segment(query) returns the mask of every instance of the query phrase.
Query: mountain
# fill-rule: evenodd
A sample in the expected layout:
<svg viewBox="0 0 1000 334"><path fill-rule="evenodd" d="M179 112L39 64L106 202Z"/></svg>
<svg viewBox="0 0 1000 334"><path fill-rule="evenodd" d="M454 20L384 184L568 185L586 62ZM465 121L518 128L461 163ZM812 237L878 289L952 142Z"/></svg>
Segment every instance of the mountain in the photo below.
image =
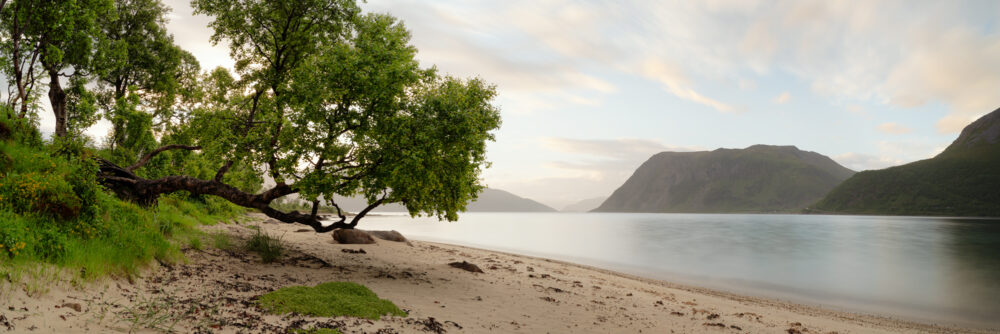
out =
<svg viewBox="0 0 1000 334"><path fill-rule="evenodd" d="M577 202L566 206L560 211L564 212L587 212L592 210L596 208L602 204L608 197L598 197L586 199Z"/></svg>
<svg viewBox="0 0 1000 334"><path fill-rule="evenodd" d="M468 212L555 212L556 210L543 204L530 199L520 197L511 193L502 190L487 188L480 193L477 200L468 204L467 209Z"/></svg>
<svg viewBox="0 0 1000 334"><path fill-rule="evenodd" d="M477 200L467 205L467 212L554 212L556 210L538 202L525 198L520 197L503 190L486 188L479 195ZM356 197L349 198L337 196L335 199L342 209L351 212L357 212L363 209L367 205L367 201L362 198ZM391 203L393 204L383 205L372 211L376 212L406 212L405 207L398 203Z"/></svg>
<svg viewBox="0 0 1000 334"><path fill-rule="evenodd" d="M936 157L886 169L860 172L839 186L811 208L809 212L831 213L906 215L985 216L1000 217L1000 108L969 124L954 142Z"/></svg>
<svg viewBox="0 0 1000 334"><path fill-rule="evenodd" d="M851 176L854 172L815 152L803 151L793 146L754 145L744 149L718 149L713 151L691 152L664 152L654 155L640 166L628 180L594 211L599 212L688 212L711 213L750 212L788 212L797 211L818 200L842 181Z"/></svg>

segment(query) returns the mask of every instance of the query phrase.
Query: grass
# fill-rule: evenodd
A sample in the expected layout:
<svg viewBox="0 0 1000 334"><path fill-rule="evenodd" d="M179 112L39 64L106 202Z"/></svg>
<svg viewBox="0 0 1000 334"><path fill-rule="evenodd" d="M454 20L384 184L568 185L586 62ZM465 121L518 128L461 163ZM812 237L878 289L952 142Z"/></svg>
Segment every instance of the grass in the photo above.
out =
<svg viewBox="0 0 1000 334"><path fill-rule="evenodd" d="M173 329L182 317L175 314L172 300L165 298L148 298L143 296L139 296L137 301L131 305L127 305L122 315L122 320L129 323L130 333L140 329L152 329L164 332L173 332Z"/></svg>
<svg viewBox="0 0 1000 334"><path fill-rule="evenodd" d="M64 143L44 143L39 140L19 140L8 131L19 126L10 120L0 119L0 130L7 129L7 134L0 137L0 295L15 288L28 290L32 294L43 293L49 285L65 280L77 285L105 276L133 277L150 262L173 263L183 260L182 248L189 247L197 249L202 246L198 226L231 219L246 212L220 199L195 196L182 192L161 196L156 207L143 207L120 200L96 182L97 167L92 151Z"/></svg>
<svg viewBox="0 0 1000 334"><path fill-rule="evenodd" d="M284 314L292 312L304 315L322 317L347 316L378 320L383 315L406 316L406 313L401 310L390 301L378 298L376 294L363 285L350 282L326 282L313 287L299 286L286 287L260 296L257 300L257 305L268 313L277 314Z"/></svg>
<svg viewBox="0 0 1000 334"><path fill-rule="evenodd" d="M212 241L213 247L220 250L231 251L236 249L236 247L232 240L232 238L230 235L220 231L221 232L215 232L210 234L209 236Z"/></svg>
<svg viewBox="0 0 1000 334"><path fill-rule="evenodd" d="M281 238L272 236L258 229L251 236L247 241L245 247L248 251L253 251L259 254L264 263L270 263L275 261L280 258L284 250L284 246Z"/></svg>

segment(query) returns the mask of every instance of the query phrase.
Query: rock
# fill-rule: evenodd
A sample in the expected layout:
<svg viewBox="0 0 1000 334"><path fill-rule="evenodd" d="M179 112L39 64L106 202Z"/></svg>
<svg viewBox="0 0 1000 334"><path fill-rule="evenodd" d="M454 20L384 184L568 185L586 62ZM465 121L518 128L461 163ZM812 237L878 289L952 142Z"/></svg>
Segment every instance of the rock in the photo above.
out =
<svg viewBox="0 0 1000 334"><path fill-rule="evenodd" d="M81 304L77 303L65 303L60 306L67 308L70 308L77 312L82 312L82 308Z"/></svg>
<svg viewBox="0 0 1000 334"><path fill-rule="evenodd" d="M311 232L315 232L315 230L313 229L299 229L295 231L296 233Z"/></svg>
<svg viewBox="0 0 1000 334"><path fill-rule="evenodd" d="M409 242L400 232L393 230L388 231L366 231L372 236L381 239L390 241L399 242Z"/></svg>
<svg viewBox="0 0 1000 334"><path fill-rule="evenodd" d="M355 229L338 229L333 232L333 237L338 243L345 244L374 244L375 241L370 234L364 231Z"/></svg>
<svg viewBox="0 0 1000 334"><path fill-rule="evenodd" d="M358 250L348 249L344 249L340 250L344 253L357 254L368 254L364 250L359 248Z"/></svg>
<svg viewBox="0 0 1000 334"><path fill-rule="evenodd" d="M450 266L461 269L471 272L479 273L483 273L483 272L477 265L463 261L461 262L455 262L449 263Z"/></svg>
<svg viewBox="0 0 1000 334"><path fill-rule="evenodd" d="M280 224L281 222L277 220L272 218L265 221L262 223L271 224Z"/></svg>

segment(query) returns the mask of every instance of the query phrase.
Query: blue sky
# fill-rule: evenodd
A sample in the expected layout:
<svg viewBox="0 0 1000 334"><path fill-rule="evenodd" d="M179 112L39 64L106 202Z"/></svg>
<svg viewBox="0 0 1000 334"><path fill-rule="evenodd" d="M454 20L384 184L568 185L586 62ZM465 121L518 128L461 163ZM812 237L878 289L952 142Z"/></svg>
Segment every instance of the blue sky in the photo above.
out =
<svg viewBox="0 0 1000 334"><path fill-rule="evenodd" d="M790 145L827 155L854 170L876 169L932 157L949 144L967 123L1000 106L1000 1L565 1L465 1L371 0L363 6L367 11L386 12L402 19L411 31L422 63L457 76L479 76L497 85L504 123L488 153L493 165L482 175L487 184L559 208L582 199L609 195L649 156L659 151L741 148L756 144ZM180 45L193 52L206 68L231 65L225 46L211 46L206 16L192 17L186 1L166 1L174 9L169 27ZM100 125L90 132L103 137Z"/></svg>

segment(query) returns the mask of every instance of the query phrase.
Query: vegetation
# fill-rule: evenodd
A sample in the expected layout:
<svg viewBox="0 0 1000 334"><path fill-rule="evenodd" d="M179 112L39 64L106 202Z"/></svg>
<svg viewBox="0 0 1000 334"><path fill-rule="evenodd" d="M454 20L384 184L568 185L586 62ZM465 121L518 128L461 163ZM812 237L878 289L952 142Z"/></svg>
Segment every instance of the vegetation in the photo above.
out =
<svg viewBox="0 0 1000 334"><path fill-rule="evenodd" d="M426 214L452 220L483 187L478 178L485 163L485 144L500 125L499 113L491 104L496 89L478 79L465 80L439 75L435 69L421 69L415 59L416 49L409 45L410 34L395 17L362 13L353 1L311 0L281 1L242 1L194 0L195 12L212 16L213 42L228 42L239 79L221 68L205 75L202 101L180 118L187 120L170 133L177 142L153 149L128 168L111 162L101 164L101 180L122 196L141 203L151 203L161 194L184 191L218 196L236 204L258 210L277 220L308 225L321 233L338 228L353 228L371 209L386 203L401 202L413 215ZM200 151L199 156L215 159L204 165L216 172L201 177L184 173L167 173L154 179L133 173L159 154L172 150ZM342 214L339 221L325 227L317 213L322 198L335 208L334 195L363 197L370 203L348 223ZM257 175L274 181L274 185L262 191L239 187L227 178L234 168L259 171ZM284 212L269 205L276 200L293 193L312 203L311 213Z"/></svg>
<svg viewBox="0 0 1000 334"><path fill-rule="evenodd" d="M997 190L1000 183L1000 144L972 148L944 154L934 158L880 170L860 172L834 189L823 199L810 208L809 212L828 213L910 215L969 216L1000 217L1000 194Z"/></svg>
<svg viewBox="0 0 1000 334"><path fill-rule="evenodd" d="M201 240L192 227L252 209L284 222L306 224L319 231L354 227L372 208L385 203L402 203L413 215L424 214L452 220L482 188L478 175L486 164L484 147L500 124L499 111L491 104L496 88L479 79L458 79L418 65L408 30L393 16L363 13L353 0L232 1L194 0L196 13L212 16L213 42L226 42L236 63L234 71L218 68L203 72L194 56L177 46L165 27L169 10L160 0L87 0L71 1L0 0L0 71L9 89L0 106L0 265L9 278L19 263L48 263L79 271L81 277L132 273L149 260L176 261L181 247L202 248ZM333 199L335 195L364 197L370 204L349 222ZM261 234L252 246L269 262L280 256L280 240ZM306 213L270 205L292 193L312 204ZM44 105L55 115L55 131L49 137L40 134L38 121ZM111 125L107 137L95 141L83 133L102 117ZM323 205L340 214L340 221L324 227L317 212ZM230 239L212 235L213 246L233 250Z"/></svg>
<svg viewBox="0 0 1000 334"><path fill-rule="evenodd" d="M270 263L280 258L283 253L284 249L281 238L272 236L258 229L256 229L254 234L247 240L245 248L248 250L258 253L261 257L263 263Z"/></svg>
<svg viewBox="0 0 1000 334"><path fill-rule="evenodd" d="M933 158L881 170L861 172L846 181L807 211L823 213L964 216L1000 217L1000 142L1000 108L984 116L967 126L955 141L940 154Z"/></svg>
<svg viewBox="0 0 1000 334"><path fill-rule="evenodd" d="M401 310L390 301L378 298L376 294L363 285L349 282L326 282L313 287L297 286L283 288L260 296L257 301L259 307L272 314L284 314L293 312L299 314L321 317L348 316L378 320L383 315L406 316L406 313Z"/></svg>
<svg viewBox="0 0 1000 334"><path fill-rule="evenodd" d="M39 135L24 118L7 118L8 113L0 112L0 176L0 270L8 274L8 280L17 281L10 277L36 263L54 264L74 274L76 279L87 279L108 275L130 276L151 260L169 263L180 259L179 247L195 234L194 226L240 214L244 211L226 203L178 193L161 199L156 206L145 208L123 201L104 191L96 181L97 163L92 159L93 151L71 142L42 143Z"/></svg>

